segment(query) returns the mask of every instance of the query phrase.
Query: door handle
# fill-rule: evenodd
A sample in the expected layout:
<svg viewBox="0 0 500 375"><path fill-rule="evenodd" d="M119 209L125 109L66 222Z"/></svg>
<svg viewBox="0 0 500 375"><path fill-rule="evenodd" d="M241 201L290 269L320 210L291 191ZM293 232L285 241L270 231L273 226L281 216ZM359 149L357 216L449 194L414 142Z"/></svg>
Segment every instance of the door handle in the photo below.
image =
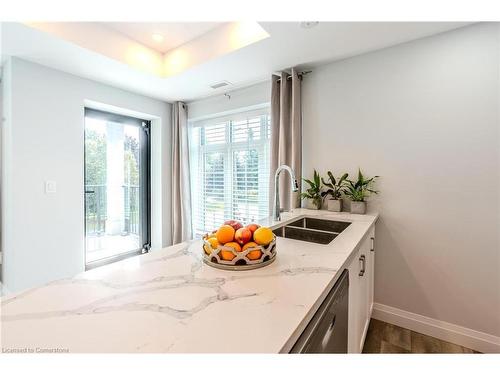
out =
<svg viewBox="0 0 500 375"><path fill-rule="evenodd" d="M93 190L85 190L85 193L88 194L93 194L96 192Z"/></svg>
<svg viewBox="0 0 500 375"><path fill-rule="evenodd" d="M360 270L358 275L361 276L363 276L365 272L366 268L366 257L365 255L361 255L359 259L359 260L361 264L361 270Z"/></svg>
<svg viewBox="0 0 500 375"><path fill-rule="evenodd" d="M373 253L374 251L374 237L371 237L371 249L370 249Z"/></svg>

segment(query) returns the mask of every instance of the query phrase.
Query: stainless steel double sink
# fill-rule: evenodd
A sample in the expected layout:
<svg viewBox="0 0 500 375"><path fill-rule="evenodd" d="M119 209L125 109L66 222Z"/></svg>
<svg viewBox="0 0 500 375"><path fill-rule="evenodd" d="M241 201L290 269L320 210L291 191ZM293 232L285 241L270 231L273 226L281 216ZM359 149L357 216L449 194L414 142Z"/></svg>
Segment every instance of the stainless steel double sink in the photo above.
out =
<svg viewBox="0 0 500 375"><path fill-rule="evenodd" d="M330 220L320 219L312 217L303 217L292 222L274 229L273 231L276 236L320 244L328 244L331 242L352 223L346 222Z"/></svg>

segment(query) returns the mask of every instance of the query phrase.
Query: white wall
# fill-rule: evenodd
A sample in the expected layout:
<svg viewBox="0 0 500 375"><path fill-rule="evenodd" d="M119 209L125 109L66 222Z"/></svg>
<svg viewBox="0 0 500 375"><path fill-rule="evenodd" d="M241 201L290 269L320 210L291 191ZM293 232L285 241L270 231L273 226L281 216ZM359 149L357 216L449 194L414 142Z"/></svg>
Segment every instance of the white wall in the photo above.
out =
<svg viewBox="0 0 500 375"><path fill-rule="evenodd" d="M355 172L359 165L368 175L381 174L379 186L381 193L371 204L371 210L380 210L381 216L377 229L376 257L376 302L500 337L500 297L499 194L500 190L499 91L499 24L481 24L464 28L334 63L317 68L303 80L303 101L304 121L303 130L304 176L311 175L314 167L324 174L327 170Z"/></svg>
<svg viewBox="0 0 500 375"><path fill-rule="evenodd" d="M188 116L190 121L194 121L216 115L222 115L237 111L243 108L252 108L269 104L271 93L271 80L244 88L228 92L231 98L227 98L223 93L199 100L188 102Z"/></svg>
<svg viewBox="0 0 500 375"><path fill-rule="evenodd" d="M158 177L163 185L160 204L163 218L169 222L170 210L170 175L169 170L171 153L170 146L170 104L131 93L61 72L13 57L7 64L10 84L10 89L4 92L9 98L9 114L5 126L6 134L3 151L4 177L2 244L4 252L4 284L10 292L20 290L56 279L72 276L84 270L84 195L83 191L84 149L84 104L89 101L101 103L151 115L158 118L156 136L161 138L163 147L160 153L156 148L156 169L162 170L163 175ZM44 184L45 180L57 181L57 194L44 194ZM161 237L162 245L170 244L170 230L164 223ZM157 140L152 140L153 146L158 144Z"/></svg>
<svg viewBox="0 0 500 375"><path fill-rule="evenodd" d="M2 207L3 203L1 197L2 197L3 183L3 173L2 156L4 132L4 125L6 113L5 108L11 107L7 98L3 95L4 91L10 90L9 86L10 84L9 80L10 76L8 73L8 67L4 67L3 61L4 61L2 50L2 39L3 25L0 21L0 228L2 227L3 217ZM3 269L2 237L2 230L0 229L0 296L3 295L3 275L2 277Z"/></svg>

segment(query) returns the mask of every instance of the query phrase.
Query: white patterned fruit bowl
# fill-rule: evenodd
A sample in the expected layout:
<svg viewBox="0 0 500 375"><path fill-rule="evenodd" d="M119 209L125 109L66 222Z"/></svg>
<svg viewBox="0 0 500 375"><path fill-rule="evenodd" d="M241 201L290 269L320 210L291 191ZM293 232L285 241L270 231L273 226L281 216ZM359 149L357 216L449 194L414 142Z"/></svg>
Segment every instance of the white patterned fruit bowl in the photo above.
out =
<svg viewBox="0 0 500 375"><path fill-rule="evenodd" d="M272 263L276 257L276 237L274 234L272 240L267 246L260 245L249 247L243 250L239 251L233 247L224 245L218 245L215 249L208 240L209 235L208 234L203 237L203 259L205 263L213 267L226 270L248 270L263 267Z"/></svg>

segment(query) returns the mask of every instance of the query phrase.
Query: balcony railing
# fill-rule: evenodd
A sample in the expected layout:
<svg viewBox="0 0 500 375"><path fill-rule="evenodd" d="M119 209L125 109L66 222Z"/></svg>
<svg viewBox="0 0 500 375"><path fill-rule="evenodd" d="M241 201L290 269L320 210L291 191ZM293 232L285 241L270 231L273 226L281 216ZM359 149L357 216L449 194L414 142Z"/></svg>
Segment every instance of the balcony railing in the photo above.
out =
<svg viewBox="0 0 500 375"><path fill-rule="evenodd" d="M107 209L107 185L85 185L85 205L86 235L95 236L103 235L106 231ZM139 234L140 230L139 214L140 210L140 187L131 185L123 185L124 193L124 207L123 230L123 235L132 234Z"/></svg>
<svg viewBox="0 0 500 375"><path fill-rule="evenodd" d="M107 194L106 185L85 185L85 209L86 231L86 235L100 235L104 234L106 230L107 210Z"/></svg>
<svg viewBox="0 0 500 375"><path fill-rule="evenodd" d="M124 232L129 233L135 234L139 234L140 229L139 220L139 215L140 195L139 186L128 185L124 185L124 218Z"/></svg>

